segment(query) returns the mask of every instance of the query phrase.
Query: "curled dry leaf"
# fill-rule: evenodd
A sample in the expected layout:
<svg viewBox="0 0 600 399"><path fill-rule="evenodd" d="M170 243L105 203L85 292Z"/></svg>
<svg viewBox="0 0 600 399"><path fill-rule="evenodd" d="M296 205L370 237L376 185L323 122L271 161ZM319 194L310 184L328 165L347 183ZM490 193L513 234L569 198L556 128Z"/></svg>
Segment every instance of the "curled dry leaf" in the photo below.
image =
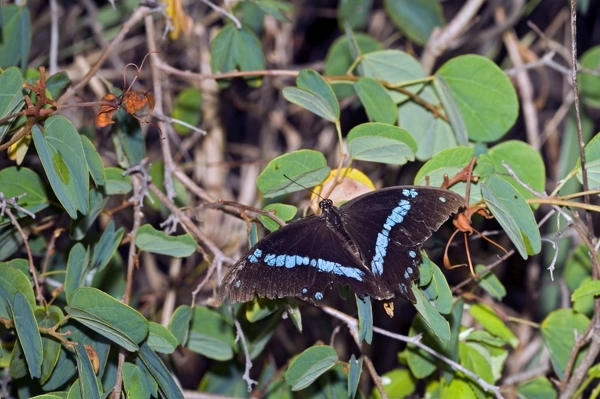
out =
<svg viewBox="0 0 600 399"><path fill-rule="evenodd" d="M93 367L95 374L98 374L100 361L98 356L94 348L90 345L84 344L87 353Z"/></svg>
<svg viewBox="0 0 600 399"><path fill-rule="evenodd" d="M101 98L102 104L96 118L96 123L97 127L104 127L115 122L112 119L113 114L119 109L120 105L120 101L113 93L109 93Z"/></svg>

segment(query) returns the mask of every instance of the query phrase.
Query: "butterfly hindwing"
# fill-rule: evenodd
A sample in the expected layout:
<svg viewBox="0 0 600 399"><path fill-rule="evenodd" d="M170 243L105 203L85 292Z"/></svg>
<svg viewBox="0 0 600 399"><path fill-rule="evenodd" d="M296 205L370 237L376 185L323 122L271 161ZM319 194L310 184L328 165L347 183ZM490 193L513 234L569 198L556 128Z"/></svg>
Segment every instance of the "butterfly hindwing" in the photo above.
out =
<svg viewBox="0 0 600 399"><path fill-rule="evenodd" d="M315 302L322 300L327 290L335 283L347 285L358 295L372 295L377 293L377 285L371 273L363 266L358 264L326 222L323 216L313 215L291 223L271 234L251 248L245 256L238 261L222 282L219 294L221 298L228 297L234 302L242 302L251 301L255 295L272 299L286 297L296 297Z"/></svg>
<svg viewBox="0 0 600 399"><path fill-rule="evenodd" d="M340 207L346 230L359 249L364 260L376 279L390 291L398 290L414 302L415 298L410 288L410 284L419 277L418 267L421 262L420 250L424 241L464 204L464 199L457 194L445 189L415 186L400 186L388 188L365 194L350 201Z"/></svg>

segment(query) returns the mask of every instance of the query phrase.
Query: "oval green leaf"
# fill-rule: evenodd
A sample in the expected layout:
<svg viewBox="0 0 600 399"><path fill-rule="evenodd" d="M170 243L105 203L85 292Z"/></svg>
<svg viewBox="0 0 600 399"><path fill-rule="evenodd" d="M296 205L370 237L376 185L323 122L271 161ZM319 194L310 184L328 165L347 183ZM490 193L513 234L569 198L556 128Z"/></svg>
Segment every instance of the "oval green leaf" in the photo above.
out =
<svg viewBox="0 0 600 399"><path fill-rule="evenodd" d="M578 79L579 94L585 103L596 108L600 107L600 79L597 75L580 72ZM594 46L583 53L580 59L580 62L583 67L591 69L596 69L600 64L600 46Z"/></svg>
<svg viewBox="0 0 600 399"><path fill-rule="evenodd" d="M453 148L457 146L457 140L453 130L449 123L440 118L435 116L431 111L412 101L406 101L398 108L398 118L399 126L407 130L416 141L418 148L416 158L421 161L426 161L444 149ZM440 101L431 85L427 85L419 94L420 97L434 106L441 106Z"/></svg>
<svg viewBox="0 0 600 399"><path fill-rule="evenodd" d="M373 332L373 317L372 306L371 301L369 295L362 298L355 294L356 299L358 314L358 328L359 342L365 341L366 343L371 344L372 340Z"/></svg>
<svg viewBox="0 0 600 399"><path fill-rule="evenodd" d="M158 355L150 348L148 344L144 342L140 345L139 356L158 384L160 390L164 397L171 399L184 399L183 393Z"/></svg>
<svg viewBox="0 0 600 399"><path fill-rule="evenodd" d="M517 337L514 334L498 316L490 306L483 304L473 304L468 307L468 309L471 314L483 327L488 332L497 337L504 339L514 348L516 348L519 342Z"/></svg>
<svg viewBox="0 0 600 399"><path fill-rule="evenodd" d="M562 378L575 343L575 331L580 337L584 332L591 321L585 315L575 312L571 309L560 309L551 312L541 324L541 329L542 337L547 348L549 350L554 370L560 379ZM575 369L588 349L583 349L578 353L574 367Z"/></svg>
<svg viewBox="0 0 600 399"><path fill-rule="evenodd" d="M502 164L502 162L506 163L521 180L535 190L539 192L543 191L546 183L545 168L544 162L539 151L536 150L527 143L519 140L508 140L493 147L488 151L488 155L492 161L496 173L516 188L524 198L529 199L535 197L532 193L516 180L508 175L508 171Z"/></svg>
<svg viewBox="0 0 600 399"><path fill-rule="evenodd" d="M303 69L299 74L296 81L297 87L287 87L283 89L283 96L289 101L300 106L317 115L331 122L338 122L340 115L339 104L332 88L316 71L309 69Z"/></svg>
<svg viewBox="0 0 600 399"><path fill-rule="evenodd" d="M186 343L186 347L195 352L215 360L225 361L233 358L233 351L234 339L231 326L217 313L205 307L197 306L193 308L193 312L188 339Z"/></svg>
<svg viewBox="0 0 600 399"><path fill-rule="evenodd" d="M265 66L264 57L261 43L253 32L245 27L238 29L232 24L226 24L217 34L211 42L210 48L211 60L211 69L214 74L229 72L236 70L245 71L264 70ZM262 82L262 78L258 77L247 77L246 80L249 85L253 87L258 87ZM221 82L221 87L226 87L229 82Z"/></svg>
<svg viewBox="0 0 600 399"><path fill-rule="evenodd" d="M78 211L85 216L89 210L89 189L88 168L81 139L79 134L71 122L63 116L57 115L49 117L44 126L44 132L36 125L32 128L33 139L39 156L51 186L58 199L72 219L76 219Z"/></svg>
<svg viewBox="0 0 600 399"><path fill-rule="evenodd" d="M263 210L268 211L273 211L277 217L285 222L289 221L293 219L297 213L297 208L292 205L278 203L274 203L266 206ZM265 228L272 232L282 227L275 221L267 215L259 215L258 218Z"/></svg>
<svg viewBox="0 0 600 399"><path fill-rule="evenodd" d="M0 96L0 119L18 112L19 109L25 105L22 86L24 82L21 72L17 67L12 66L0 73L0 86L2 92ZM0 126L0 142L1 142L11 126L13 122L6 122ZM20 37L19 33L11 38L16 38ZM4 45L0 42L0 48ZM1 49L0 54L2 54Z"/></svg>
<svg viewBox="0 0 600 399"><path fill-rule="evenodd" d="M32 308L26 297L22 293L17 291L14 298L12 309L13 316L12 316L18 339L26 360L30 376L33 378L41 378L43 355L43 346L37 322Z"/></svg>
<svg viewBox="0 0 600 399"><path fill-rule="evenodd" d="M353 353L349 361L348 382L348 395L349 399L353 399L356 395L358 389L358 385L360 381L360 377L362 372L363 360L362 356L358 359L356 359Z"/></svg>
<svg viewBox="0 0 600 399"><path fill-rule="evenodd" d="M257 184L259 189L263 194L267 198L273 197L301 190L305 187L313 187L319 184L329 175L330 169L327 165L327 161L322 153L314 150L301 150L282 155L272 160L261 173L257 179ZM290 178L292 180L287 179L284 174Z"/></svg>
<svg viewBox="0 0 600 399"><path fill-rule="evenodd" d="M0 316L6 319L10 319L11 315L9 311L9 306L12 305L17 292L19 292L24 295L31 307L36 306L35 297L29 278L24 273L5 262L0 262Z"/></svg>
<svg viewBox="0 0 600 399"><path fill-rule="evenodd" d="M147 342L150 347L156 352L162 353L169 354L173 353L178 345L177 338L165 327L157 323L153 322L149 322L149 333Z"/></svg>
<svg viewBox="0 0 600 399"><path fill-rule="evenodd" d="M423 88L423 83L407 83L415 80L419 80L425 77L425 74L421 64L416 59L406 52L399 50L383 50L381 51L375 51L365 54L360 64L364 72L364 76L382 82L386 82L393 86L401 86L414 93L418 93ZM406 101L409 97L397 90L390 88L387 90L394 103L398 104Z"/></svg>
<svg viewBox="0 0 600 399"><path fill-rule="evenodd" d="M199 89L191 87L183 90L176 97L172 113L172 117L192 126L196 126L200 123L202 111L201 112L202 100L202 94ZM189 127L173 121L175 131L181 135L187 135L193 130Z"/></svg>
<svg viewBox="0 0 600 399"><path fill-rule="evenodd" d="M375 162L402 165L409 161L414 161L417 148L417 144L409 133L403 129L394 126L381 123L364 123L353 128L349 133L347 138L348 144L348 150L352 159Z"/></svg>
<svg viewBox="0 0 600 399"><path fill-rule="evenodd" d="M73 292L81 286L84 275L89 265L89 251L80 243L76 243L71 249L68 257L66 274L64 286L65 295L67 300L67 304L71 304L71 296Z"/></svg>
<svg viewBox="0 0 600 399"><path fill-rule="evenodd" d="M74 319L130 351L136 351L139 343L148 336L148 321L136 310L124 304L107 294L95 288L89 287L83 287L76 290L71 297L71 305L65 309Z"/></svg>
<svg viewBox="0 0 600 399"><path fill-rule="evenodd" d="M81 135L82 144L89 172L97 187L106 185L105 172L101 157L92 143L88 137Z"/></svg>
<svg viewBox="0 0 600 399"><path fill-rule="evenodd" d="M186 305L180 305L174 310L173 314L169 323L169 330L177 340L177 345L185 345L188 335L190 326L190 322L192 315L192 310L190 306Z"/></svg>
<svg viewBox="0 0 600 399"><path fill-rule="evenodd" d="M487 206L510 238L523 258L527 259L528 255L533 255L541 252L541 236L534 216L530 207L520 193L513 186L500 176L496 175L489 175L481 184L481 188L482 196Z"/></svg>
<svg viewBox="0 0 600 399"><path fill-rule="evenodd" d="M307 349L292 360L285 374L285 381L292 387L292 391L302 390L310 385L319 377L334 366L338 360L337 354L331 346L323 345L319 345Z"/></svg>
<svg viewBox="0 0 600 399"><path fill-rule="evenodd" d="M445 23L441 6L439 2L435 0L421 0L417 1L405 0L384 0L386 12L397 28L401 30L413 41L421 46L425 44L436 27L442 27Z"/></svg>
<svg viewBox="0 0 600 399"><path fill-rule="evenodd" d="M24 208L33 213L36 213L44 209L48 206L49 202L45 192L44 186L39 176L33 171L25 167L8 167L0 170L0 190L4 195L5 199L21 195L25 193L27 195L19 199L17 203L20 207ZM11 223L7 216L0 216L0 227ZM14 214L19 217L24 216L14 210Z"/></svg>
<svg viewBox="0 0 600 399"><path fill-rule="evenodd" d="M156 230L151 225L147 224L140 227L136 233L135 242L136 246L140 249L148 252L171 256L181 258L190 256L196 251L197 245L193 237L188 233L177 236L172 236L162 231Z"/></svg>
<svg viewBox="0 0 600 399"><path fill-rule="evenodd" d="M487 58L476 55L466 55L453 58L447 62L437 71L437 75L441 76L450 89L459 107L470 139L474 141L488 142L498 140L514 125L519 111L517 95L510 81L501 69Z"/></svg>
<svg viewBox="0 0 600 399"><path fill-rule="evenodd" d="M362 77L354 85L355 90L365 110L370 121L375 122L380 122L389 124L393 124L396 120L397 116L397 108L394 102L382 84L372 78Z"/></svg>
<svg viewBox="0 0 600 399"><path fill-rule="evenodd" d="M77 364L77 368L79 375L79 383L81 395L81 398L100 399L100 389L95 373L87 352L82 343L75 346Z"/></svg>

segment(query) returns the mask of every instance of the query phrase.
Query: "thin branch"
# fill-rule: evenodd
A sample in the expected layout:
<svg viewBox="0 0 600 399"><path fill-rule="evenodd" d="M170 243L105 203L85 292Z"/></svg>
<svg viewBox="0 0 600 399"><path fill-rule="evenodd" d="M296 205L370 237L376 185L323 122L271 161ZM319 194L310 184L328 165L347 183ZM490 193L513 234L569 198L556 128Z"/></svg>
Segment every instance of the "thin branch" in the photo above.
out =
<svg viewBox="0 0 600 399"><path fill-rule="evenodd" d="M232 14L226 10L218 6L207 0L200 0L204 3L210 7L214 10L224 15L228 18L232 20L232 22L236 25L237 29L241 29L242 25L240 21Z"/></svg>
<svg viewBox="0 0 600 399"><path fill-rule="evenodd" d="M239 322L235 316L233 308L229 303L228 307L232 317L236 330L236 337L235 341L240 340L244 352L245 360L245 370L243 376L244 382L245 380L247 384L248 392L252 392L252 386L257 385L257 381L251 379L249 374L252 367L252 363L247 344L243 331Z"/></svg>
<svg viewBox="0 0 600 399"><path fill-rule="evenodd" d="M414 345L449 365L453 370L461 372L481 386L484 391L494 393L497 399L504 398L500 393L500 387L488 383L480 377L471 371L467 369L458 363L438 353L434 350L424 344L420 340L422 336L410 337L395 333L393 333L381 328L373 327L373 331L377 333L399 341ZM321 309L326 313L346 323L350 329L357 328L358 320L328 306L322 306Z"/></svg>
<svg viewBox="0 0 600 399"><path fill-rule="evenodd" d="M132 228L129 234L130 239L128 255L127 268L126 284L123 302L126 306L130 302L134 271L138 263L137 252L135 242L135 236L141 224L142 214L141 209L143 198L142 191L144 187L138 176L132 176L132 183L134 194L134 198L137 198L133 207L133 223ZM125 360L126 350L122 346L119 350L117 376L112 397L114 399L120 399L122 387L122 367Z"/></svg>

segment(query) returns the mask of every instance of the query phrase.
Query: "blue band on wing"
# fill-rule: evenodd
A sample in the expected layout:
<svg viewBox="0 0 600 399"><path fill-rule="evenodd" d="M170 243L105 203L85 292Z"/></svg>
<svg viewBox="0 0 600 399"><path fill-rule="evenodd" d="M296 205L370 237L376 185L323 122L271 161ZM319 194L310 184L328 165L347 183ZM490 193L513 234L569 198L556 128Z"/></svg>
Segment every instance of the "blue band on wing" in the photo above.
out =
<svg viewBox="0 0 600 399"><path fill-rule="evenodd" d="M378 233L375 249L375 255L371 262L371 270L375 276L383 274L384 259L387 253L387 249L390 240L389 237L391 230L394 226L401 223L411 208L411 203L407 200L404 199L399 202L397 207L394 208L384 223L382 231ZM414 198L418 195L417 191L414 189L403 189L403 195Z"/></svg>
<svg viewBox="0 0 600 399"><path fill-rule="evenodd" d="M319 271L327 273L332 273L354 279L359 281L363 281L364 272L356 267L344 266L339 263L322 259L309 258L308 256L290 255L284 254L280 255L272 254L266 254L263 261L267 266L293 268L299 266L305 266L309 265L316 268ZM248 256L248 260L252 263L258 262L259 256L257 256L257 250L262 257L262 251L257 249L252 254Z"/></svg>

